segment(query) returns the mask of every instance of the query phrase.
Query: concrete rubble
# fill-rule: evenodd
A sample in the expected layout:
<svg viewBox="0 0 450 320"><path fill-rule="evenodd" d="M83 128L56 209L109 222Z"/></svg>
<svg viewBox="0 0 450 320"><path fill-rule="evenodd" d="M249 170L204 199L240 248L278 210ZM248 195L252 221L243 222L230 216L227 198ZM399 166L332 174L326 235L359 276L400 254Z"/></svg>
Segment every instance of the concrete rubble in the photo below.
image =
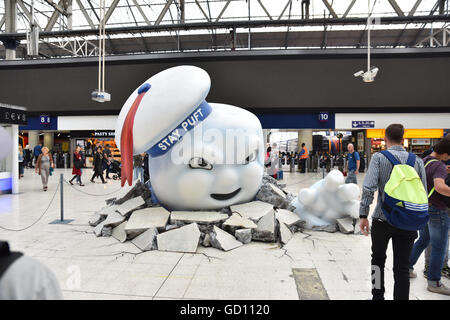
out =
<svg viewBox="0 0 450 320"><path fill-rule="evenodd" d="M170 212L162 207L152 207L134 211L131 215L125 228L125 230L130 236L137 235L151 228L156 228L161 230L165 229L167 223L169 219Z"/></svg>
<svg viewBox="0 0 450 320"><path fill-rule="evenodd" d="M259 220L257 224L257 228L252 230L252 239L254 240L268 242L275 242L276 238L276 227L275 212L273 211L268 213Z"/></svg>
<svg viewBox="0 0 450 320"><path fill-rule="evenodd" d="M244 244L250 243L252 240L252 229L240 229L235 231L235 238L239 241Z"/></svg>
<svg viewBox="0 0 450 320"><path fill-rule="evenodd" d="M137 197L129 199L118 206L116 210L118 212L123 216L133 211L144 207L145 205L145 201L141 196L137 196Z"/></svg>
<svg viewBox="0 0 450 320"><path fill-rule="evenodd" d="M158 250L165 251L183 252L190 253L196 253L197 248L199 241L200 235L200 231L196 223L194 223L172 230L157 235L157 240Z"/></svg>
<svg viewBox="0 0 450 320"><path fill-rule="evenodd" d="M352 233L354 232L353 219L354 218L348 217L346 218L338 219L336 220L339 230L343 233L347 234Z"/></svg>
<svg viewBox="0 0 450 320"><path fill-rule="evenodd" d="M237 240L236 239L236 238L225 231L215 226L214 225L213 230L209 235L210 235L210 242L212 247L223 250L224 251L228 251L234 249L243 245L243 243Z"/></svg>
<svg viewBox="0 0 450 320"><path fill-rule="evenodd" d="M236 205L230 206L232 213L237 212L241 216L249 219L256 222L264 216L270 213L274 213L274 209L272 204L267 203L260 201L252 201L252 202Z"/></svg>
<svg viewBox="0 0 450 320"><path fill-rule="evenodd" d="M173 211L170 215L170 224L182 225L192 223L194 222L200 224L214 224L222 222L228 219L228 215L215 211Z"/></svg>
<svg viewBox="0 0 450 320"><path fill-rule="evenodd" d="M126 221L124 222L123 222L119 225L116 227L112 229L112 237L113 237L118 240L118 241L123 243L124 242L127 240L127 235L125 231L125 227L127 223Z"/></svg>
<svg viewBox="0 0 450 320"><path fill-rule="evenodd" d="M149 228L148 230L131 240L132 243L141 250L144 251L154 250L158 249L156 240L158 233L158 232L156 228Z"/></svg>
<svg viewBox="0 0 450 320"><path fill-rule="evenodd" d="M94 213L88 222L94 229L95 236L111 236L121 242L130 241L142 251L154 250L196 253L198 245L227 251L237 248L252 241L279 242L283 245L287 244L295 232L303 230L305 222L292 211L296 208L290 205L295 196L283 190L285 186L268 175L264 175L262 185L254 201L230 206L216 211L176 211L170 212L156 203L152 202L149 186L138 181L131 186L126 185L117 196L106 201L107 205ZM341 219L335 224L312 228L316 230L331 232L339 231L346 233L359 233L359 220Z"/></svg>

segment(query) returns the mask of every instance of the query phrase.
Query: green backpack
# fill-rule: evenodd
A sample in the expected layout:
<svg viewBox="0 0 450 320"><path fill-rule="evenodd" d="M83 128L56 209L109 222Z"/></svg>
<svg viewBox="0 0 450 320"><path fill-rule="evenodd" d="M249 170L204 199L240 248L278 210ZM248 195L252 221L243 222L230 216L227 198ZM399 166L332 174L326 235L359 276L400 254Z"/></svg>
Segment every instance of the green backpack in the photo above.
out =
<svg viewBox="0 0 450 320"><path fill-rule="evenodd" d="M414 168L415 160L416 155L409 153L407 162L403 164L392 154L385 150L380 152L392 163L393 167L390 177L384 188L384 195L382 203L382 211L390 224L400 229L412 231L416 231L422 229L427 223L429 219L428 208L428 199L426 191L418 174Z"/></svg>

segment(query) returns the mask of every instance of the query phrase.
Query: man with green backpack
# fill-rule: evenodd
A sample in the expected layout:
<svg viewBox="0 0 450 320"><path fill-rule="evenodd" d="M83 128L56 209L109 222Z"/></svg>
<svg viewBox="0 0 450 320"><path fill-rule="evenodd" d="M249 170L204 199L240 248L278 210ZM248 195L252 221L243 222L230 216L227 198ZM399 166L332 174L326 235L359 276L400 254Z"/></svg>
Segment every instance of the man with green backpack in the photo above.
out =
<svg viewBox="0 0 450 320"><path fill-rule="evenodd" d="M427 226L420 230L420 236L414 245L411 253L410 262L410 272L414 278L413 267L422 253L431 241L431 252L427 277L428 281L427 289L432 292L448 295L450 295L450 288L446 287L441 281L441 273L448 248L448 233L449 225L448 208L445 197L450 197L450 188L445 182L447 175L447 168L444 162L449 160L450 156L450 137L446 137L436 144L432 153L423 159L425 166L428 188L429 207L430 219Z"/></svg>
<svg viewBox="0 0 450 320"><path fill-rule="evenodd" d="M423 160L406 151L402 146L404 130L402 124L391 124L386 128L385 133L386 150L373 155L363 183L363 190L360 205L360 228L367 237L369 233L369 223L368 219L369 209L374 197L374 193L378 190L378 198L376 207L372 215L371 237L372 241L372 292L373 300L384 300L385 289L384 284L384 269L388 244L391 238L394 258L394 300L408 300L410 284L409 273L409 259L412 247L417 236L417 231L426 226L429 218L428 211L428 202L426 190L426 178Z"/></svg>

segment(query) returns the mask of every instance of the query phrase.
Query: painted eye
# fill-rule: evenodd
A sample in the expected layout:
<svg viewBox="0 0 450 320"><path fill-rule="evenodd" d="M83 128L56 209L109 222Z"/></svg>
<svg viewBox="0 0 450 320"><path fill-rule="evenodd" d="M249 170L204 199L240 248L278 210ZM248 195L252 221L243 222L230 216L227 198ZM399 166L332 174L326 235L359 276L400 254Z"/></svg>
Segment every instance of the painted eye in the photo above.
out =
<svg viewBox="0 0 450 320"><path fill-rule="evenodd" d="M212 169L212 165L202 157L193 157L189 162L189 167L192 169L201 169L210 170Z"/></svg>
<svg viewBox="0 0 450 320"><path fill-rule="evenodd" d="M247 164L255 160L256 160L257 155L257 151L252 152L246 159L245 158L244 164Z"/></svg>

